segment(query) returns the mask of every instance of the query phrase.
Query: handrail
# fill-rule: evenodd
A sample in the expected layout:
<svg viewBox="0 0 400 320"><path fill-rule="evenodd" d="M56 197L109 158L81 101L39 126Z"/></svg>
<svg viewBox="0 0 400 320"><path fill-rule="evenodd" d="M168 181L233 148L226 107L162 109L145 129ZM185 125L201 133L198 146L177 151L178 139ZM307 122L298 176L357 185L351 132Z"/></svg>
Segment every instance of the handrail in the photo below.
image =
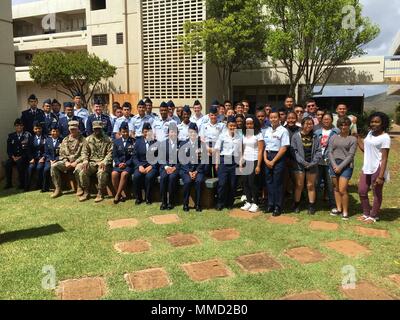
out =
<svg viewBox="0 0 400 320"><path fill-rule="evenodd" d="M18 37L14 38L14 44L22 43L26 42L45 41L67 38L75 38L80 37L84 38L87 37L87 31L83 31L79 30L78 31L74 31L64 32L49 34L33 35L35 36Z"/></svg>

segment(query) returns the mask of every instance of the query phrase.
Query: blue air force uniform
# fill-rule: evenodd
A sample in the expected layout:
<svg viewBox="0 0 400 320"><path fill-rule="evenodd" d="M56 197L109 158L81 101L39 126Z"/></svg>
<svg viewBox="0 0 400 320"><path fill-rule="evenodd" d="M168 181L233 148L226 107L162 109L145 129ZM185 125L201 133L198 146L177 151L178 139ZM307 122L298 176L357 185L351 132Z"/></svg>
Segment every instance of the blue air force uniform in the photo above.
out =
<svg viewBox="0 0 400 320"><path fill-rule="evenodd" d="M43 175L43 186L42 190L45 192L48 192L50 187L50 179L51 161L58 161L59 159L60 151L60 147L63 140L61 137L54 139L52 137L48 137L46 140L45 145L45 163Z"/></svg>
<svg viewBox="0 0 400 320"><path fill-rule="evenodd" d="M26 190L30 190L32 176L35 171L37 172L37 182L36 189L42 188L43 182L43 175L45 163L45 151L46 137L42 135L40 136L34 135L29 138L28 157L28 161L34 160L34 163L29 163L26 180ZM43 162L39 161L43 160Z"/></svg>
<svg viewBox="0 0 400 320"><path fill-rule="evenodd" d="M8 158L5 164L6 180L7 182L6 187L11 189L12 185L12 168L15 164L18 170L19 182L19 188L22 189L25 187L25 179L28 160L29 154L28 156L29 140L31 136L30 132L25 132L20 134L14 133L9 134L7 141L7 150ZM22 157L16 161L13 160L12 156L17 157Z"/></svg>
<svg viewBox="0 0 400 320"><path fill-rule="evenodd" d="M86 135L87 137L93 134L93 122L96 121L101 121L103 124L103 130L106 135L110 137L112 137L111 136L113 132L113 128L110 117L108 115L102 114L98 115L96 114L92 114L87 118L86 125Z"/></svg>
<svg viewBox="0 0 400 320"><path fill-rule="evenodd" d="M188 211L190 193L192 187L195 187L196 194L195 203L197 211L201 211L201 188L203 183L205 179L205 166L202 160L207 157L207 150L205 144L201 142L200 136L193 142L190 138L186 141L180 143L180 157L183 153L185 156L185 163L182 161L180 165L180 171L179 169L180 176L183 181L184 185L183 189L184 203L184 211ZM190 129L198 131L196 124L191 124ZM197 173L194 181L189 174L195 172Z"/></svg>
<svg viewBox="0 0 400 320"><path fill-rule="evenodd" d="M241 136L236 132L232 137L227 129L220 135L214 148L220 152L220 157L218 173L218 194L217 209L221 210L225 207L229 208L233 206L237 183L237 178L236 171L237 165L240 155L240 149L242 142ZM227 122L235 122L235 117L229 117Z"/></svg>
<svg viewBox="0 0 400 320"><path fill-rule="evenodd" d="M58 124L58 120L59 121L56 115L50 112L51 113L44 113L45 121L44 119L43 128L43 135L46 136L50 135L51 127L56 124Z"/></svg>
<svg viewBox="0 0 400 320"><path fill-rule="evenodd" d="M178 158L179 146L177 140L173 141L168 138L167 140L159 142L159 154L160 176L160 191L162 202L162 210L168 209L171 210L174 205L175 196L177 188L177 184L179 179L179 163ZM165 170L169 167L177 168L172 174L168 174ZM176 123L175 126L176 129Z"/></svg>
<svg viewBox="0 0 400 320"><path fill-rule="evenodd" d="M131 120L133 127L133 131L135 135L136 138L142 136L143 125L148 122L151 126L153 124L154 120L151 116L147 115L143 116L145 117L140 117L140 115L135 115Z"/></svg>
<svg viewBox="0 0 400 320"><path fill-rule="evenodd" d="M122 137L114 141L113 150L113 161L114 163L113 172L117 172L119 173L126 172L129 174L133 174L133 158L135 142L133 138L129 137L127 139L123 139ZM119 168L119 166L123 162L127 167L124 169Z"/></svg>
<svg viewBox="0 0 400 320"><path fill-rule="evenodd" d="M33 124L34 122L45 123L45 115L43 110L36 108L35 110L30 108L30 109L23 111L21 117L22 122L24 126L24 130L28 131L29 133L33 134Z"/></svg>
<svg viewBox="0 0 400 320"><path fill-rule="evenodd" d="M67 137L69 134L69 128L68 123L71 121L78 121L79 125L79 129L80 133L84 136L86 136L85 128L82 118L75 116L74 116L70 118L66 116L61 118L60 117L59 124L60 136L63 138Z"/></svg>
<svg viewBox="0 0 400 320"><path fill-rule="evenodd" d="M151 204L152 200L152 188L155 184L155 180L158 174L158 167L157 163L153 164L148 161L147 154L148 151L155 155L156 155L157 151L157 144L155 140L149 141L143 137L139 137L136 141L134 146L133 159L134 168L133 181L134 192L136 199L142 201L142 190L145 189L146 202ZM148 173L144 174L139 171L139 166L143 166L145 169L152 166L152 170Z"/></svg>

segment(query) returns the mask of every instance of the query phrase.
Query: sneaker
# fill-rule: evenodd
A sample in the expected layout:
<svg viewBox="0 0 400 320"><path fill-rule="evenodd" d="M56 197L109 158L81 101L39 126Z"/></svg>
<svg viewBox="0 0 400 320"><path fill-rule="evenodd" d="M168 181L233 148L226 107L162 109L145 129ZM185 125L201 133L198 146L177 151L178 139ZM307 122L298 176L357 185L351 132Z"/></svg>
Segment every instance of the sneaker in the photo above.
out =
<svg viewBox="0 0 400 320"><path fill-rule="evenodd" d="M257 213L259 209L258 205L254 204L253 203L248 211L252 213Z"/></svg>
<svg viewBox="0 0 400 320"><path fill-rule="evenodd" d="M348 221L349 220L349 216L348 215L344 215L343 213L342 218L343 221Z"/></svg>
<svg viewBox="0 0 400 320"><path fill-rule="evenodd" d="M335 208L331 210L330 215L333 216L339 216L343 214L337 209Z"/></svg>
<svg viewBox="0 0 400 320"><path fill-rule="evenodd" d="M243 195L241 198L241 202L243 202L247 201L247 199L246 195Z"/></svg>
<svg viewBox="0 0 400 320"><path fill-rule="evenodd" d="M368 218L364 220L365 223L370 224L376 223L378 221L377 219L372 217L368 217Z"/></svg>
<svg viewBox="0 0 400 320"><path fill-rule="evenodd" d="M251 204L247 202L246 202L244 206L240 208L242 209L241 210L245 211L249 211L249 210L252 206L252 204Z"/></svg>
<svg viewBox="0 0 400 320"><path fill-rule="evenodd" d="M364 221L368 219L369 217L370 216L363 215L357 218L358 221Z"/></svg>

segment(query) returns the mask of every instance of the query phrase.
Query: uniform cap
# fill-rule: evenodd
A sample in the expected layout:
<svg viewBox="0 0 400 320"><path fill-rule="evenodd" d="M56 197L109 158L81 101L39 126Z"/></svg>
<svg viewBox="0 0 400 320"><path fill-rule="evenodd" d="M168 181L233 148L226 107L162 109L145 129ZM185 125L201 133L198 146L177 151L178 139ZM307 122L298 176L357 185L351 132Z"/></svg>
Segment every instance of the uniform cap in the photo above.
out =
<svg viewBox="0 0 400 320"><path fill-rule="evenodd" d="M93 129L103 129L103 122L101 121L93 121Z"/></svg>

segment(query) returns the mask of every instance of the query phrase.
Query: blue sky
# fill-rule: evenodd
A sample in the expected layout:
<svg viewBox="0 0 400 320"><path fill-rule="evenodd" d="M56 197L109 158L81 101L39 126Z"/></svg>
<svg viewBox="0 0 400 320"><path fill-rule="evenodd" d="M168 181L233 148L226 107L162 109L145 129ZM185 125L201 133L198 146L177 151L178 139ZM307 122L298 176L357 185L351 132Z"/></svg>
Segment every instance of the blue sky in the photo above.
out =
<svg viewBox="0 0 400 320"><path fill-rule="evenodd" d="M365 49L369 55L389 55L389 51L394 38L400 30L400 0L360 0L364 7L364 15L370 17L371 20L379 25L381 29L381 32L378 38L371 42ZM385 86L365 86L361 87L351 87L353 93L363 92L367 95L375 94L378 92L382 92L386 90ZM13 5L14 4L39 1L40 0L12 0ZM326 92L330 91L327 87Z"/></svg>

